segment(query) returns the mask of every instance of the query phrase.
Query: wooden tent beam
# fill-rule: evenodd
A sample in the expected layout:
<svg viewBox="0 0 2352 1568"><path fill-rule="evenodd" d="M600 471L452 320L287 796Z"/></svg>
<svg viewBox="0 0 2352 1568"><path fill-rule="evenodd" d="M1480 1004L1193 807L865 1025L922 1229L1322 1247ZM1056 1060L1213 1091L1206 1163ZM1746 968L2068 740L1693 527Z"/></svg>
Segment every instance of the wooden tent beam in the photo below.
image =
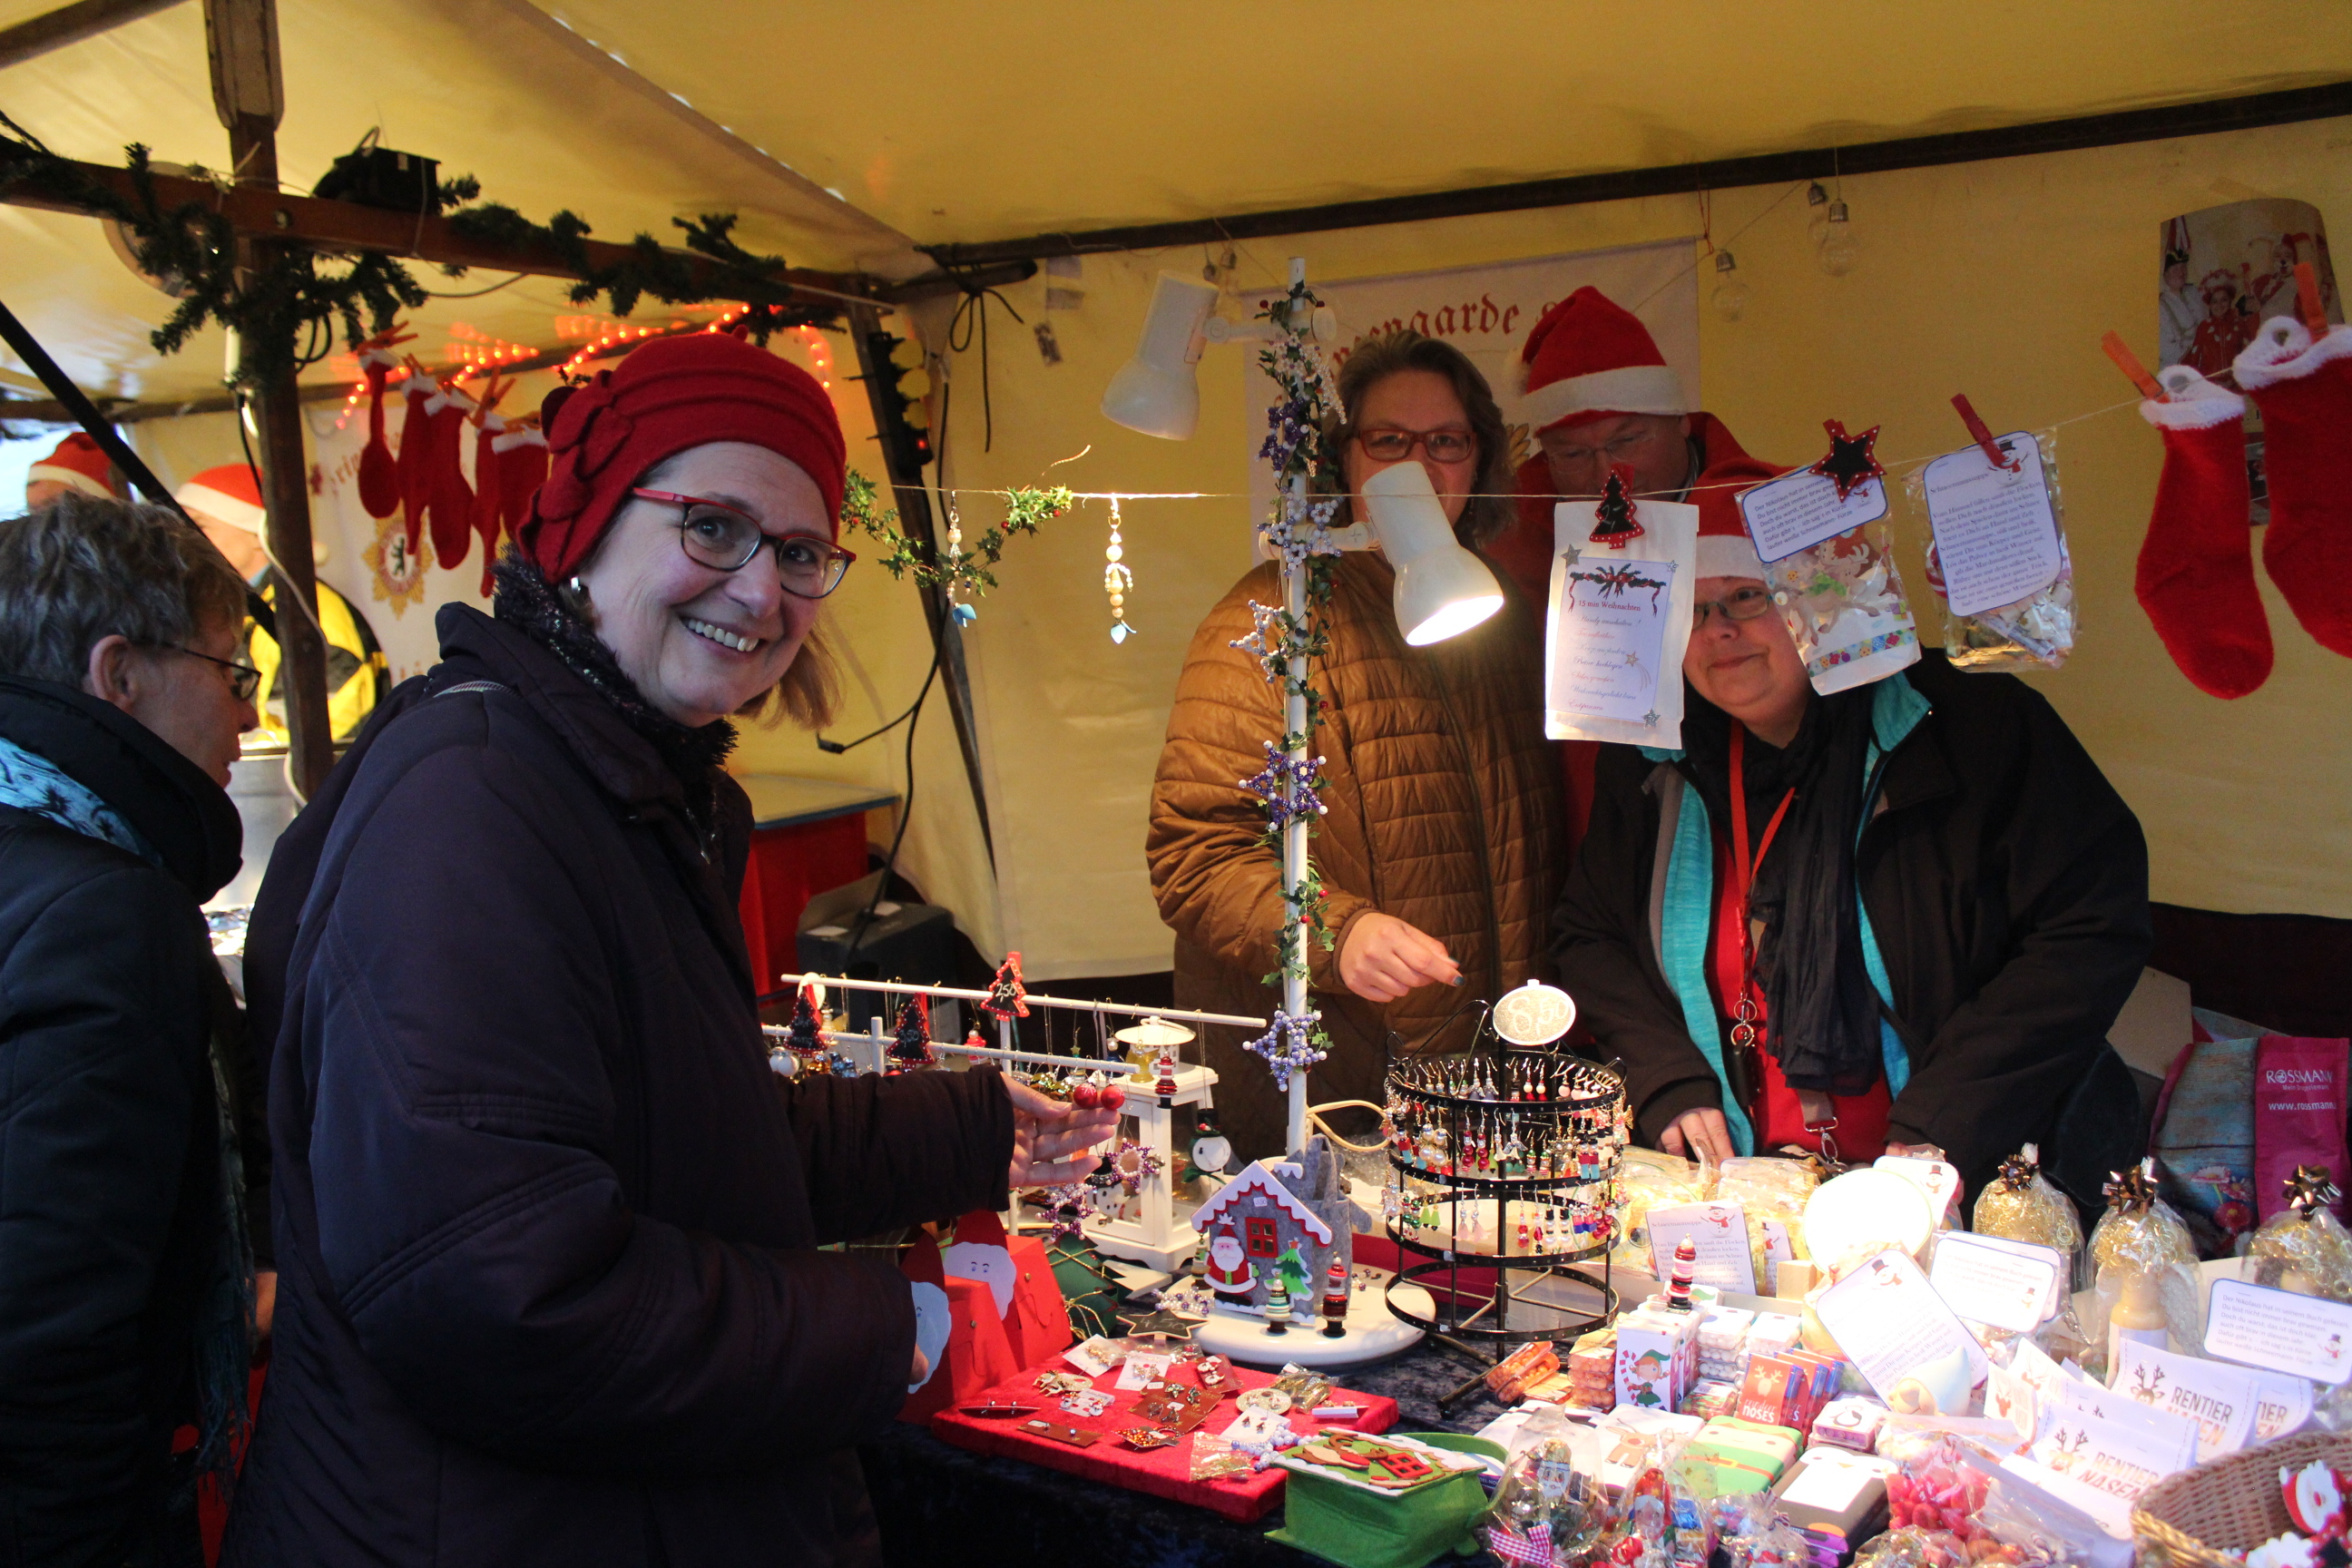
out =
<svg viewBox="0 0 2352 1568"><path fill-rule="evenodd" d="M0 31L0 69L93 37L179 4L181 0L79 0Z"/></svg>
<svg viewBox="0 0 2352 1568"><path fill-rule="evenodd" d="M1240 214L1228 216L1037 235L1022 238L920 247L947 268L1055 257L1209 245L1245 239L1803 181L2123 144L2352 115L2352 80L2313 87L1989 129L1751 156Z"/></svg>

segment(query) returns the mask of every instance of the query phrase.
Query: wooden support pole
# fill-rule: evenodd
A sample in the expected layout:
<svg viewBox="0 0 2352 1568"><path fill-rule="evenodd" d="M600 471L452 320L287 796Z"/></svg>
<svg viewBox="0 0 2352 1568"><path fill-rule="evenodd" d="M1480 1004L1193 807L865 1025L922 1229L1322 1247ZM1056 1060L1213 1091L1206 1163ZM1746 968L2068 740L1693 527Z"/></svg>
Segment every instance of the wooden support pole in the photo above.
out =
<svg viewBox="0 0 2352 1568"><path fill-rule="evenodd" d="M92 37L178 4L181 0L77 0L70 4L0 30L0 68L11 66Z"/></svg>

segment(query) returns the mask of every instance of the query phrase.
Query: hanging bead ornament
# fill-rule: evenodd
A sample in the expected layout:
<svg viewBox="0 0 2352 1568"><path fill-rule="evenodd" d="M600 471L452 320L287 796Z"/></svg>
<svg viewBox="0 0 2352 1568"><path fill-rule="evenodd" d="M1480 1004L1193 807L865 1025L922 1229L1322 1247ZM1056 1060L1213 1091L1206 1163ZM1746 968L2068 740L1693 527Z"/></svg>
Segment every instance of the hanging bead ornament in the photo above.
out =
<svg viewBox="0 0 2352 1568"><path fill-rule="evenodd" d="M1115 644L1121 644L1136 630L1126 622L1124 611L1125 597L1133 585L1133 572L1122 563L1124 553L1118 498L1115 496L1110 499L1109 535L1106 552L1105 584L1113 620L1109 634Z"/></svg>
<svg viewBox="0 0 2352 1568"><path fill-rule="evenodd" d="M1255 775L1238 781L1240 787L1259 797L1268 816L1269 831L1277 835L1293 818L1324 815L1328 808L1316 793L1323 757L1292 759L1274 742L1266 742L1267 766Z"/></svg>
<svg viewBox="0 0 2352 1568"><path fill-rule="evenodd" d="M943 587L949 611L959 627L971 624L977 617L977 607L958 598L960 581L955 570L962 559L962 537L958 509L950 494L945 504L947 525L945 556L950 569Z"/></svg>

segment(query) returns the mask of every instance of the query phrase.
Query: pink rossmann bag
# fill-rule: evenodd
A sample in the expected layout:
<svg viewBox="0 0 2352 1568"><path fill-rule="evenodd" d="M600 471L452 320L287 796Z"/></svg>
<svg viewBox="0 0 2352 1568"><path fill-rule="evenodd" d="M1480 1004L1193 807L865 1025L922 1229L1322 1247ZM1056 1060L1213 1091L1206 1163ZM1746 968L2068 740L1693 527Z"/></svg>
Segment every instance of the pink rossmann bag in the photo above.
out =
<svg viewBox="0 0 2352 1568"><path fill-rule="evenodd" d="M2341 1191L2347 1187L2347 1040L2289 1037L2265 1033L2256 1047L2253 1111L2255 1196L2260 1218L2266 1220L2285 1207L2284 1183L2300 1163L2325 1166ZM2347 1202L2340 1199L2334 1208L2339 1219L2347 1218Z"/></svg>

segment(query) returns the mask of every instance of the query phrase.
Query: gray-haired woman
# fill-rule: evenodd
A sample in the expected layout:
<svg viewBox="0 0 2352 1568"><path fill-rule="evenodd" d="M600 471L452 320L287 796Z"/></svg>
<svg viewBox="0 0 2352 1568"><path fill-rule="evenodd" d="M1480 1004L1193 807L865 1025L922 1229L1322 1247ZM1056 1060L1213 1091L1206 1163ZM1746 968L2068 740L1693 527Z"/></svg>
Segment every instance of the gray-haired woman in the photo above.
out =
<svg viewBox="0 0 2352 1568"><path fill-rule="evenodd" d="M198 1468L227 1469L230 1436L242 1415L251 1302L229 1085L243 1064L233 1005L198 910L239 868L240 820L224 788L241 732L255 726L253 672L235 663L245 612L245 585L201 533L168 510L70 494L0 525L0 1562L35 1563L174 1563L201 1561L192 1500ZM194 1454L172 1455L173 1428L194 1421L203 1437Z"/></svg>
<svg viewBox="0 0 2352 1568"><path fill-rule="evenodd" d="M1313 672L1327 706L1315 742L1328 783L1313 849L1334 948L1310 943L1311 988L1332 1048L1316 1073L1316 1099L1376 1100L1390 1034L1400 1052L1460 1048L1475 1015L1460 998L1487 997L1549 971L1545 950L1549 909L1563 875L1559 772L1542 732L1540 638L1528 605L1511 595L1504 611L1468 633L1423 647L1406 645L1391 609L1394 573L1380 552L1343 555L1320 623L1329 643ZM1253 631L1250 602L1280 603L1273 564L1245 574L1196 630L1180 680L1152 795L1147 852L1162 918L1176 931L1175 999L1183 1007L1268 1016L1280 994L1264 984L1284 915L1277 858L1265 847L1262 808L1237 783L1265 766L1264 743L1281 735L1280 691L1234 643ZM1370 475L1411 460L1423 465L1461 543L1477 549L1513 518L1507 430L1484 379L1458 349L1412 332L1398 332L1358 345L1339 372L1343 423L1330 434L1351 497ZM1245 1158L1279 1151L1285 1113L1263 1065L1241 1054L1242 1031L1213 1027L1206 1039L1226 1132Z"/></svg>

